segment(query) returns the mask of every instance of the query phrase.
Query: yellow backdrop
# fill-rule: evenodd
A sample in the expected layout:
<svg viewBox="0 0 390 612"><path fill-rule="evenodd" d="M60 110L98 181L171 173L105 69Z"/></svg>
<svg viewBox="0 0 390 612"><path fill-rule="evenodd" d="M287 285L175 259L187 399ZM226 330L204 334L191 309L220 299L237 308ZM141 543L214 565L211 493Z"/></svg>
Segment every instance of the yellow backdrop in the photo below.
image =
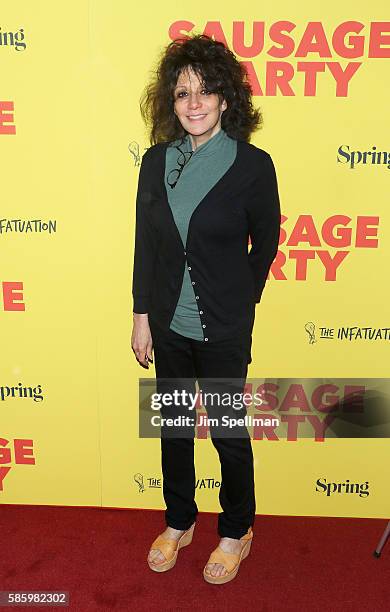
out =
<svg viewBox="0 0 390 612"><path fill-rule="evenodd" d="M0 461L0 502L11 503L163 508L159 440L138 438L138 378L155 376L138 365L131 350L132 305L131 288L136 189L139 167L134 161L150 144L139 113L139 96L162 48L179 32L208 32L225 41L247 65L255 93L254 102L264 113L264 127L251 142L271 153L277 171L283 218L280 249L256 314L249 378L386 378L390 345L383 330L388 324L389 211L388 200L390 126L388 120L390 41L387 1L376 0L358 9L352 0L313 7L312 2L301 2L298 8L285 0L261 5L252 1L241 4L216 0L210 9L192 10L177 2L135 4L124 0L71 0L61 3L21 0L3 7L0 37L3 72L0 100L0 144L2 171L2 213L0 222L2 255L2 317ZM254 440L257 512L266 514L389 517L388 461L389 439L327 439L323 442L298 437L297 441ZM197 500L200 510L218 511L219 464L211 440L196 440ZM367 484L365 494L350 494L343 487L328 496L325 483L348 483ZM375 330L365 338L360 328Z"/></svg>

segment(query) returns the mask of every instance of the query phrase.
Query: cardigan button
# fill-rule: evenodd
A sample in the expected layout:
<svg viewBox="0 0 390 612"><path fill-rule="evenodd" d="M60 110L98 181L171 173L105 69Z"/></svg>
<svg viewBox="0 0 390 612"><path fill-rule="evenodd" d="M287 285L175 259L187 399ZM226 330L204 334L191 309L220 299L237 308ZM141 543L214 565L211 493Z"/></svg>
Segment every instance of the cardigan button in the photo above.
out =
<svg viewBox="0 0 390 612"><path fill-rule="evenodd" d="M201 309L199 312L202 316L203 312Z"/></svg>
<svg viewBox="0 0 390 612"><path fill-rule="evenodd" d="M188 265L188 270L189 270L193 269L189 266Z"/></svg>
<svg viewBox="0 0 390 612"><path fill-rule="evenodd" d="M198 301L199 297L199 296L195 296L195 297Z"/></svg>
<svg viewBox="0 0 390 612"><path fill-rule="evenodd" d="M208 341L208 338L204 338L205 341Z"/></svg>
<svg viewBox="0 0 390 612"><path fill-rule="evenodd" d="M202 328L206 328L206 325L204 324L203 323Z"/></svg>

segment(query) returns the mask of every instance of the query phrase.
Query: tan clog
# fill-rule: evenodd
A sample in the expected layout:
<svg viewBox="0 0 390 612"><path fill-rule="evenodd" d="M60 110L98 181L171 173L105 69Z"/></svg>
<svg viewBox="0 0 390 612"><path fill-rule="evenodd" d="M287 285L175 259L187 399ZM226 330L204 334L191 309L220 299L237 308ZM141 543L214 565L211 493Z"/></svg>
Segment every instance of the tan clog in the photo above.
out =
<svg viewBox="0 0 390 612"><path fill-rule="evenodd" d="M151 545L150 550L157 549L165 556L166 560L167 561L156 564L152 564L148 559L148 565L153 571L160 572L164 572L174 567L177 559L179 549L189 545L192 541L195 524L194 522L193 525L188 530L184 532L178 540L171 539L161 535L158 536Z"/></svg>
<svg viewBox="0 0 390 612"><path fill-rule="evenodd" d="M241 542L245 542L244 546L239 554L226 552L222 550L219 546L212 552L203 572L204 579L209 583L214 584L224 584L234 579L238 572L241 561L247 557L250 551L253 535L252 528L250 527L247 533L240 540ZM211 563L220 564L224 566L227 571L226 574L219 576L213 576L205 572L206 566Z"/></svg>

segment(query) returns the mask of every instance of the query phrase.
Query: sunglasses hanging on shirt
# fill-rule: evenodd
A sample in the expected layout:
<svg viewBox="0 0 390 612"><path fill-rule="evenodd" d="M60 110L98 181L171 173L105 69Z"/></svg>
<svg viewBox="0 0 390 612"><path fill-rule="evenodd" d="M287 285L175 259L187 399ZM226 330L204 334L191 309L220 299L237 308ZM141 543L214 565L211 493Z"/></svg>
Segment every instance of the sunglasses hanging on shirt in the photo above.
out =
<svg viewBox="0 0 390 612"><path fill-rule="evenodd" d="M173 189L176 185L185 166L189 161L192 157L193 151L186 152L181 150L179 145L175 147L179 152L178 158L177 159L177 163L179 167L172 170L168 173L167 178L167 182L169 186Z"/></svg>

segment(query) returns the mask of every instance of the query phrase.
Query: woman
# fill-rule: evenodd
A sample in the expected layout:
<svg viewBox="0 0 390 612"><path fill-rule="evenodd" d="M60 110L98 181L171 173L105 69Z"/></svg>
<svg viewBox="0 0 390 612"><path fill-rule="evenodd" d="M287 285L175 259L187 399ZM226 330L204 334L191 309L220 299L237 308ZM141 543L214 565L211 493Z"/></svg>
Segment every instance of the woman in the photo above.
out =
<svg viewBox="0 0 390 612"><path fill-rule="evenodd" d="M260 300L270 266L277 252L280 224L280 208L275 170L269 154L249 143L249 136L262 124L261 114L252 107L251 90L244 67L224 45L204 35L195 35L187 39L177 39L166 47L159 63L154 81L147 86L141 105L142 116L150 126L151 147L143 155L138 184L133 281L133 317L132 348L139 363L146 368L155 356L156 377L161 389L177 380L229 380L218 388L232 389L236 380L242 390L251 358L251 337L256 305ZM229 438L211 427L211 438L220 458L222 478L219 497L222 508L218 521L219 545L212 553L202 573L206 581L220 585L236 576L241 560L249 554L255 510L252 444L246 429ZM166 530L152 543L147 562L153 571L166 571L175 565L179 549L191 542L196 519L193 425L171 432L162 427L161 438L163 492L166 505ZM185 414L187 406L175 406L173 410L165 407L164 415Z"/></svg>

